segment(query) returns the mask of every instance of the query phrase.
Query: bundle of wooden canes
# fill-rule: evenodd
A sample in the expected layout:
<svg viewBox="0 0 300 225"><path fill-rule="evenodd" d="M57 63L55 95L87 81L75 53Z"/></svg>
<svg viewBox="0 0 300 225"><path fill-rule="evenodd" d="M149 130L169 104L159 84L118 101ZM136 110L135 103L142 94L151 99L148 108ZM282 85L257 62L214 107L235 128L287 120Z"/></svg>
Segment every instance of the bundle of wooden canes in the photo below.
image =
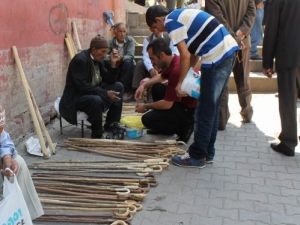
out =
<svg viewBox="0 0 300 225"><path fill-rule="evenodd" d="M79 174L102 173L116 173L121 174L128 173L133 173L139 176L146 176L148 175L162 172L164 169L168 168L169 164L168 159L159 158L157 159L137 160L99 161L52 161L45 163L35 163L30 166L31 169L36 169L42 171L51 171L51 172L55 171L58 175L62 173L64 174L66 171Z"/></svg>
<svg viewBox="0 0 300 225"><path fill-rule="evenodd" d="M105 156L109 156L117 158L139 160L151 159L162 158L169 158L176 154L176 155L186 153L182 148L178 147L176 141L172 142L163 141L158 143L156 142L147 143L130 141L106 139L90 139L74 138L70 138L64 141L64 146L65 148L72 151L77 151L93 153Z"/></svg>
<svg viewBox="0 0 300 225"><path fill-rule="evenodd" d="M153 175L141 177L137 176L116 176L99 174L91 175L87 175L77 174L78 171L72 169L70 170L53 171L38 172L34 172L32 176L37 190L46 213L45 215L38 219L38 221L45 222L62 222L90 224L128 224L136 212L142 209L141 203L149 191L150 187L155 187L157 183ZM43 164L50 164L48 168L52 168L51 164L56 165L60 163L43 163ZM42 164L34 166L37 170Z"/></svg>

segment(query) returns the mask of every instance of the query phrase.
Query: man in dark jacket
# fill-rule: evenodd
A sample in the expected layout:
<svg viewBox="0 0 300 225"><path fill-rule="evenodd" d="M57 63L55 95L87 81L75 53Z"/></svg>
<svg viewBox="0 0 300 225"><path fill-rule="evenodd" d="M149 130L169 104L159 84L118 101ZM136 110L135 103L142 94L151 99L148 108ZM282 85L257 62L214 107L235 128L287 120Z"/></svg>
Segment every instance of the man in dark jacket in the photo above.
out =
<svg viewBox="0 0 300 225"><path fill-rule="evenodd" d="M300 79L300 32L299 28L300 14L300 1L290 0L278 0L274 1L268 0L267 15L265 22L265 33L263 47L263 65L265 74L269 77L272 77L273 71L273 60L275 59L276 63L275 64L277 72L278 89L279 109L281 121L281 132L279 136L280 144L271 143L271 148L276 151L287 156L295 156L295 148L297 145L297 95L297 79Z"/></svg>
<svg viewBox="0 0 300 225"><path fill-rule="evenodd" d="M241 50L237 54L237 58L233 70L239 101L241 107L241 111L240 113L244 122L251 122L253 111L251 104L252 95L249 80L250 67L249 60L249 54L251 42L250 35L251 29L254 23L256 13L255 0L205 0L205 10L217 18L230 32L232 36L236 39L240 46ZM222 95L220 105L219 130L224 130L230 115L228 107L228 87L226 87Z"/></svg>
<svg viewBox="0 0 300 225"><path fill-rule="evenodd" d="M104 127L107 131L120 120L122 108L123 85L116 81L119 70L117 69L116 62L121 59L117 52L113 52L110 56L110 63L104 61L108 47L107 41L99 35L91 39L90 48L79 53L72 59L69 65L64 92L60 102L60 112L63 118L72 124L77 124L77 111L85 112L88 116L88 120L91 124L92 132L92 138L101 138L103 133L102 122L102 114L108 109L105 126Z"/></svg>

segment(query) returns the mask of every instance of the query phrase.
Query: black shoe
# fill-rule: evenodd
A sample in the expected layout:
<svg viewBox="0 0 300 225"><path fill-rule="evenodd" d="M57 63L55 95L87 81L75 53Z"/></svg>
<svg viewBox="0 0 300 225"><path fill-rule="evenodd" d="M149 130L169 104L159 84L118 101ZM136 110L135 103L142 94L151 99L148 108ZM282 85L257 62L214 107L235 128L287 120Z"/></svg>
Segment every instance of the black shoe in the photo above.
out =
<svg viewBox="0 0 300 225"><path fill-rule="evenodd" d="M120 126L120 124L116 122L115 122L111 124L105 124L104 126L104 130L107 132L111 132L112 134L112 138L115 139L124 139L126 130L124 127Z"/></svg>
<svg viewBox="0 0 300 225"><path fill-rule="evenodd" d="M103 134L102 131L92 131L91 138L94 139L101 139Z"/></svg>
<svg viewBox="0 0 300 225"><path fill-rule="evenodd" d="M262 57L258 55L253 55L255 56L251 56L250 59L253 60L262 60Z"/></svg>
<svg viewBox="0 0 300 225"><path fill-rule="evenodd" d="M160 134L160 132L155 130L149 129L145 132L147 132L147 134L154 135Z"/></svg>
<svg viewBox="0 0 300 225"><path fill-rule="evenodd" d="M291 149L284 144L282 143L279 144L271 143L270 147L275 151L284 155L289 156L295 156L295 150L293 149Z"/></svg>
<svg viewBox="0 0 300 225"><path fill-rule="evenodd" d="M220 131L224 131L226 129L226 125L223 126L219 124L218 129Z"/></svg>

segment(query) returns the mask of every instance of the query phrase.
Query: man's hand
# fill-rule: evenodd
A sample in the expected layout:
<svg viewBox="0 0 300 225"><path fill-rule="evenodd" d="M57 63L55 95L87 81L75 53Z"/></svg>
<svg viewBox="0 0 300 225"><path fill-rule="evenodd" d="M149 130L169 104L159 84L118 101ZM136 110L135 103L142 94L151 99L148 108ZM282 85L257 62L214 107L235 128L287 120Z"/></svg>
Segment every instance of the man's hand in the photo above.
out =
<svg viewBox="0 0 300 225"><path fill-rule="evenodd" d="M111 101L116 102L120 100L121 98L119 96L120 92L117 92L112 90L108 90L107 92L107 96L109 97Z"/></svg>
<svg viewBox="0 0 300 225"><path fill-rule="evenodd" d="M2 159L2 170L1 170L5 177L6 176L9 177L14 175L12 174L14 173L15 175L17 172L19 167L17 161L10 156L12 155L5 155ZM10 169L13 173L10 172L7 168Z"/></svg>
<svg viewBox="0 0 300 225"><path fill-rule="evenodd" d="M113 68L117 67L120 62L121 62L121 57L117 49L112 49L112 51L110 55L110 61L111 65Z"/></svg>
<svg viewBox="0 0 300 225"><path fill-rule="evenodd" d="M148 72L150 73L150 77L153 77L159 74L157 70L154 68L153 68Z"/></svg>
<svg viewBox="0 0 300 225"><path fill-rule="evenodd" d="M185 94L185 92L181 90L181 87L182 83L180 82L179 81L175 89L177 94L177 97L187 97L188 96L186 92Z"/></svg>
<svg viewBox="0 0 300 225"><path fill-rule="evenodd" d="M273 69L271 68L266 68L268 69L264 68L263 71L263 72L268 78L272 78L272 76L274 73Z"/></svg>
<svg viewBox="0 0 300 225"><path fill-rule="evenodd" d="M136 106L136 107L135 111L141 113L143 113L147 111L147 110L144 103L138 103Z"/></svg>
<svg viewBox="0 0 300 225"><path fill-rule="evenodd" d="M245 45L243 41L244 40L246 36L241 30L237 30L236 35L235 33L236 37L236 41L238 42L240 48L243 49L245 48Z"/></svg>
<svg viewBox="0 0 300 225"><path fill-rule="evenodd" d="M135 93L135 96L134 97L136 101L139 100L141 100L143 96L144 90L144 85L142 85L144 84L140 85L137 89Z"/></svg>

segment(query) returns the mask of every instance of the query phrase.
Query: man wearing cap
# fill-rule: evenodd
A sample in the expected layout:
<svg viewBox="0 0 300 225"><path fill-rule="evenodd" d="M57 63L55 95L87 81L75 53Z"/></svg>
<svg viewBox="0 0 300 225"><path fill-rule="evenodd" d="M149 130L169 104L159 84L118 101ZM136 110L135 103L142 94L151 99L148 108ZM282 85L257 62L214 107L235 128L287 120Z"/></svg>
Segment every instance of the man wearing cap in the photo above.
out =
<svg viewBox="0 0 300 225"><path fill-rule="evenodd" d="M89 49L80 52L70 62L68 69L65 88L60 103L59 109L62 117L72 124L77 124L77 111L82 111L88 115L88 120L91 124L92 133L91 138L101 138L103 133L102 120L102 113L108 110L104 127L108 131L120 120L122 109L123 86L120 82L116 82L119 71L117 63L120 59L118 52L113 52L110 56L109 62L104 61L108 48L108 43L102 36L98 35L91 40Z"/></svg>

